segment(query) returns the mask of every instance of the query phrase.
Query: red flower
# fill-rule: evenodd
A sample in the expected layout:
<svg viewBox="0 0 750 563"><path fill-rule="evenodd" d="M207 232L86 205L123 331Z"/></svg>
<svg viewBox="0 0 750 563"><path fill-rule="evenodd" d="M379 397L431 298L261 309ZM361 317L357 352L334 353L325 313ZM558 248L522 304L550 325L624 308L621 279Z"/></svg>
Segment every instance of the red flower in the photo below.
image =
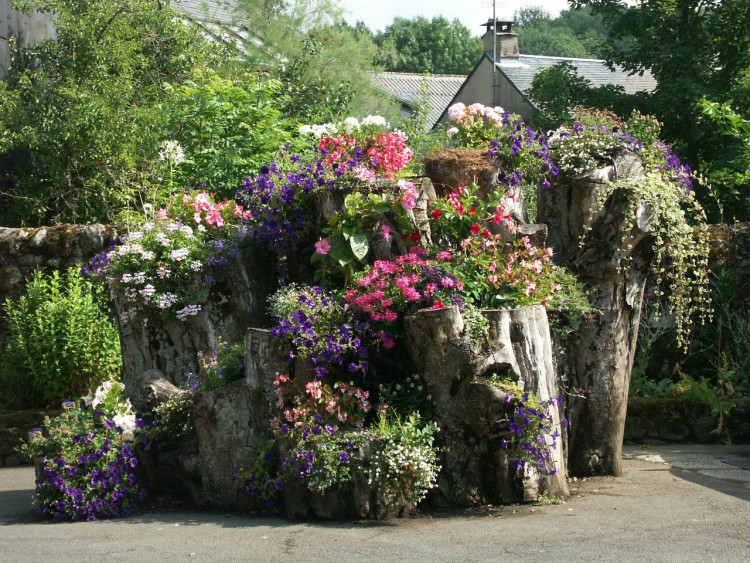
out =
<svg viewBox="0 0 750 563"><path fill-rule="evenodd" d="M430 217L434 220L436 220L440 218L443 214L442 213L439 209L436 209L430 213Z"/></svg>
<svg viewBox="0 0 750 563"><path fill-rule="evenodd" d="M492 235L492 233L487 229L485 229L481 232L481 236L486 239L491 237Z"/></svg>
<svg viewBox="0 0 750 563"><path fill-rule="evenodd" d="M420 232L415 230L411 233L410 238L412 242L420 242L421 238Z"/></svg>
<svg viewBox="0 0 750 563"><path fill-rule="evenodd" d="M432 306L433 310L437 310L444 309L445 307L444 303L440 300L435 300Z"/></svg>
<svg viewBox="0 0 750 563"><path fill-rule="evenodd" d="M477 224L473 224L470 228L470 232L475 235L480 233L481 229L481 225Z"/></svg>

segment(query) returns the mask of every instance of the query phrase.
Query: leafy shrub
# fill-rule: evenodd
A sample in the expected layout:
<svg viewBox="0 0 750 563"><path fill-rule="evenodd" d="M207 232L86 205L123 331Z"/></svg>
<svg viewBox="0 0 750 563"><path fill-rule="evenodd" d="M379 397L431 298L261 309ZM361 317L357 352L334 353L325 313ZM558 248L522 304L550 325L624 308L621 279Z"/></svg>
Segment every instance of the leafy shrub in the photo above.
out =
<svg viewBox="0 0 750 563"><path fill-rule="evenodd" d="M180 85L166 86L167 100L164 105L169 130L185 151L187 159L177 172L177 178L184 186L195 187L201 182L222 197L232 197L241 184L242 178L258 172L261 166L270 160L276 150L290 139L288 125L280 118L279 83L252 75L239 76L232 81L213 72L196 71L190 80Z"/></svg>
<svg viewBox="0 0 750 563"><path fill-rule="evenodd" d="M9 339L2 357L0 376L9 406L17 408L56 405L65 398L82 394L85 390L105 380L119 376L121 367L120 343L117 329L102 313L95 300L94 289L91 283L82 278L77 268L70 268L63 276L56 272L49 275L37 271L27 286L27 294L16 301L6 300L4 308L8 324Z"/></svg>

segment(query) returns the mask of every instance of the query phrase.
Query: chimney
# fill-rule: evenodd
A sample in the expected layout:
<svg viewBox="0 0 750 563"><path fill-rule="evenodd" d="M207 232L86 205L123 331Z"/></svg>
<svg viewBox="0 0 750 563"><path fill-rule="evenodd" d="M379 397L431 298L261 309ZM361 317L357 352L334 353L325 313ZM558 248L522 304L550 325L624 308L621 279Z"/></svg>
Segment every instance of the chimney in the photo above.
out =
<svg viewBox="0 0 750 563"><path fill-rule="evenodd" d="M492 19L488 19L487 23L481 24L487 28L487 30L483 37L484 51L492 56L493 50L493 38L496 34L496 52L498 58L519 57L518 34L511 29L514 22L495 20L493 25Z"/></svg>

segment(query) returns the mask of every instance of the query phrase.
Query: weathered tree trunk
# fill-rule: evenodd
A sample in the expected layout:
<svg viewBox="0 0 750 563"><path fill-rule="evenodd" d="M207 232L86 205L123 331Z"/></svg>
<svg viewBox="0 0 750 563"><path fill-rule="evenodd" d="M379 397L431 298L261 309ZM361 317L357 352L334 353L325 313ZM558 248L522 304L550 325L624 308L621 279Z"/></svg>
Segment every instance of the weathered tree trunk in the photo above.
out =
<svg viewBox="0 0 750 563"><path fill-rule="evenodd" d="M488 383L488 378L494 373L512 376L523 389L545 401L558 395L558 384L553 364L550 334L545 311L540 305L511 310L487 311L490 322L490 336L483 343L472 339L465 331L463 320L456 307L436 311L428 310L418 312L406 318L407 347L414 363L422 374L431 397L437 421L441 429L440 439L445 448L442 470L438 478L439 491L450 504L466 506L491 502L512 502L536 500L543 490L555 497L567 496L565 461L559 442L553 453L556 474L548 477L529 472L521 478L509 468L507 452L501 446L504 435L498 423L512 408L502 390ZM553 431L560 432L560 411L553 409Z"/></svg>
<svg viewBox="0 0 750 563"><path fill-rule="evenodd" d="M197 360L198 354L213 348L217 336L228 342L234 342L243 338L248 327L262 325L265 312L265 301L275 285L275 270L268 267L267 260L246 249L231 265L223 283L217 285L208 301L203 304L200 313L184 321L164 319L158 317L127 319L117 314L123 360L123 381L126 386L126 392L130 393L129 387L138 382L142 374L150 369L157 369L176 385L185 385L189 373L196 374L198 369ZM114 302L118 313L123 310L123 304L116 295Z"/></svg>
<svg viewBox="0 0 750 563"><path fill-rule="evenodd" d="M615 165L581 174L573 180L572 186L558 185L548 190L540 190L537 219L549 225L548 244L554 248L557 262L568 267L593 289L589 299L594 311L577 332L569 335L565 359L573 393L570 400L570 436L568 466L573 475L607 474L621 475L621 456L630 376L636 344L644 286L652 258L649 210L645 207L639 210L635 224L631 215L626 215L627 196L616 190L595 215L592 207L598 191L617 178L637 177L643 174L643 165L638 157L626 154L616 158Z"/></svg>

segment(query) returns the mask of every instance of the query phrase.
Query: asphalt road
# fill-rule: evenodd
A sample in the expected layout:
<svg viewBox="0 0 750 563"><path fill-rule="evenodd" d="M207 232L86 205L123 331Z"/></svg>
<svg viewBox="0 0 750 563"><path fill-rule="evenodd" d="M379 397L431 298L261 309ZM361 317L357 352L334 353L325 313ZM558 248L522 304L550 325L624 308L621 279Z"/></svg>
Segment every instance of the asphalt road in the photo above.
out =
<svg viewBox="0 0 750 563"><path fill-rule="evenodd" d="M148 512L128 519L89 523L50 523L37 521L30 504L33 485L32 468L0 468L0 561L146 561L169 560L212 561L238 560L255 561L649 561L750 561L750 448L694 447L628 449L622 478L594 478L570 483L573 495L564 505L491 507L466 511L428 511L410 519L385 523L290 522L277 518L198 512Z"/></svg>

